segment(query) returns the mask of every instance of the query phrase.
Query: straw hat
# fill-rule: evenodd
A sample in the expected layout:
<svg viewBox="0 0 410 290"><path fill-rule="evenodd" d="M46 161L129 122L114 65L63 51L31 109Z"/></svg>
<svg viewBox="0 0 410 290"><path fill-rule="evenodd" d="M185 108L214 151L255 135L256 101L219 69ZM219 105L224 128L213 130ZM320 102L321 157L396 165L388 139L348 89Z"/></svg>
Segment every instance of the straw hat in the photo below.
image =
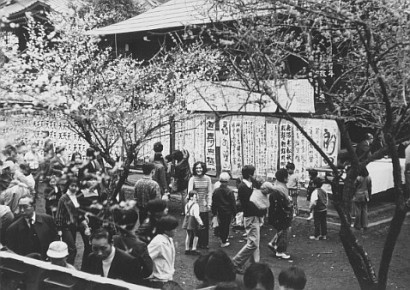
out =
<svg viewBox="0 0 410 290"><path fill-rule="evenodd" d="M53 241L49 246L49 248L47 252L47 256L50 258L63 258L67 256L68 256L68 247L66 243L61 241Z"/></svg>

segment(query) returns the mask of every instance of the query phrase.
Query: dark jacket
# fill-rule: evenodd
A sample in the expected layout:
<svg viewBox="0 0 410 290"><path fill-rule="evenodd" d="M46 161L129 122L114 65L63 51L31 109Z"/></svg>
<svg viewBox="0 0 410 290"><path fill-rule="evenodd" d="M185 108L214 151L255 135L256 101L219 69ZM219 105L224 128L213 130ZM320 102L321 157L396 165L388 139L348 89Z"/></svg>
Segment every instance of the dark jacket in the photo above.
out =
<svg viewBox="0 0 410 290"><path fill-rule="evenodd" d="M147 278L152 274L153 268L153 262L148 252L146 243L142 241L136 236L130 233L123 233L120 235L115 235L113 238L113 243L116 248L122 250L126 252L137 259L139 263L140 267L140 271L143 278Z"/></svg>
<svg viewBox="0 0 410 290"><path fill-rule="evenodd" d="M291 226L291 224L293 217L293 208L292 203L288 196L287 189L285 184L276 184L273 191L269 197L270 204L269 211L269 223L278 231L286 229Z"/></svg>
<svg viewBox="0 0 410 290"><path fill-rule="evenodd" d="M249 188L243 181L239 184L238 189L238 198L240 201L243 210L244 216L245 217L250 217L254 216L261 217L265 215L267 211L265 210L259 210L254 203L253 204L250 200L253 190L253 188Z"/></svg>
<svg viewBox="0 0 410 290"><path fill-rule="evenodd" d="M234 215L236 212L236 204L235 197L233 191L229 189L226 185L220 185L222 186L216 189L215 189L213 194L212 201L212 211L213 215Z"/></svg>
<svg viewBox="0 0 410 290"><path fill-rule="evenodd" d="M6 243L7 247L16 253L22 255L26 255L34 252L38 252L35 244L29 227L25 218L21 217L9 226L6 232ZM46 253L50 243L58 239L57 230L52 217L44 214L40 214L36 213L34 228L37 236L40 243L40 253L43 259L47 258Z"/></svg>
<svg viewBox="0 0 410 290"><path fill-rule="evenodd" d="M140 240L147 244L148 245L151 241L157 234L157 221L156 219L152 217L148 217L139 227L136 232L136 234Z"/></svg>
<svg viewBox="0 0 410 290"><path fill-rule="evenodd" d="M115 255L109 270L107 277L114 279L120 279L126 282L132 283L136 283L142 279L142 276L138 260L120 249L116 248L115 251ZM88 273L103 276L103 272L102 261L92 252L88 257L88 258L84 266L83 271Z"/></svg>

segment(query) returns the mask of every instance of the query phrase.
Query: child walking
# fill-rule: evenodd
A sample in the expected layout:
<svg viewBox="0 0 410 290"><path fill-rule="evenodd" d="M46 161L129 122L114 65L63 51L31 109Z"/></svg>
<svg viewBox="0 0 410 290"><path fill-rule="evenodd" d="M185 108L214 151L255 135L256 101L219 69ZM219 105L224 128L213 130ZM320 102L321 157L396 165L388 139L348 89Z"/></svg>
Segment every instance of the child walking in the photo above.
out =
<svg viewBox="0 0 410 290"><path fill-rule="evenodd" d="M313 181L315 189L312 193L310 203L310 209L313 210L314 227L315 229L314 236L308 237L313 240L321 240L319 239L327 240L327 224L326 220L327 212L328 196L325 190L322 189L323 182L322 179L317 177Z"/></svg>
<svg viewBox="0 0 410 290"><path fill-rule="evenodd" d="M190 255L200 255L200 251L197 251L198 237L198 233L199 227L203 227L203 222L200 217L199 210L199 205L197 201L198 197L197 198L197 193L195 190L191 190L188 195L187 202L185 206L185 216L186 222L184 221L183 229L186 229L185 249L185 254ZM190 244L192 240L192 251L190 248Z"/></svg>

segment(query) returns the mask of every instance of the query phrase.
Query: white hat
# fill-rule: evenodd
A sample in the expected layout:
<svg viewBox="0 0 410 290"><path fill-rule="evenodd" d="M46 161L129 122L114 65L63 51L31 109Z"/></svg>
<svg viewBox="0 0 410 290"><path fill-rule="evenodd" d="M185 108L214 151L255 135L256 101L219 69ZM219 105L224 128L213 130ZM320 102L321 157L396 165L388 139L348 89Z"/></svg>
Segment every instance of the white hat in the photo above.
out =
<svg viewBox="0 0 410 290"><path fill-rule="evenodd" d="M63 258L67 256L68 256L68 247L66 243L61 241L53 241L49 246L49 248L47 252L47 256L50 258Z"/></svg>
<svg viewBox="0 0 410 290"><path fill-rule="evenodd" d="M229 173L225 172L223 172L220 174L219 181L222 182L229 182L230 178L230 177Z"/></svg>
<svg viewBox="0 0 410 290"><path fill-rule="evenodd" d="M15 165L13 161L9 160L7 160L7 162L6 160L0 168L0 170L2 170L6 168L13 168Z"/></svg>

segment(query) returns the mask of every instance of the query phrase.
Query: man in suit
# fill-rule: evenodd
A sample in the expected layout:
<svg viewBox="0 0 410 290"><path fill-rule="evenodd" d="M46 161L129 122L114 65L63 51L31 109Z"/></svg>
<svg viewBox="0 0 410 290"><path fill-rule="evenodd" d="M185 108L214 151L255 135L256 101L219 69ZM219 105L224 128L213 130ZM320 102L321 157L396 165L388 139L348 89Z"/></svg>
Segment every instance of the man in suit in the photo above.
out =
<svg viewBox="0 0 410 290"><path fill-rule="evenodd" d="M9 226L6 232L6 243L7 247L16 253L22 255L27 255L33 253L40 253L43 259L47 257L46 253L51 242L55 241L58 237L56 227L52 217L44 214L35 213L35 203L33 197L29 195L26 195L19 199L18 205L21 216Z"/></svg>
<svg viewBox="0 0 410 290"><path fill-rule="evenodd" d="M113 246L112 237L108 231L104 229L98 229L90 237L92 249L92 253L88 257L83 267L83 271L93 274L102 275L100 276L116 279L120 279L126 282L137 284L143 277L139 263L137 259L125 252Z"/></svg>

